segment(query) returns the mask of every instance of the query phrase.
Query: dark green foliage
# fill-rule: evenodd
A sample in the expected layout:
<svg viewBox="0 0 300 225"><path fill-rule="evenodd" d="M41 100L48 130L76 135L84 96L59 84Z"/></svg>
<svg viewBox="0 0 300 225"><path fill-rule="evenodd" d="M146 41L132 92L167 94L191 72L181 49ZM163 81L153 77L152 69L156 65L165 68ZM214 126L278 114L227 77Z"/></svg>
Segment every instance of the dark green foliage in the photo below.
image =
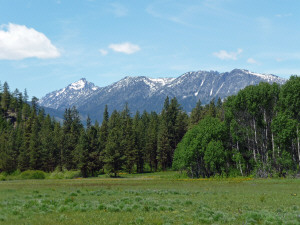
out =
<svg viewBox="0 0 300 225"><path fill-rule="evenodd" d="M202 118L202 114L203 108L201 105L201 101L199 99L198 101L195 108L192 110L190 118L190 125L191 127L199 123L199 122Z"/></svg>
<svg viewBox="0 0 300 225"><path fill-rule="evenodd" d="M158 152L157 147L157 142L159 126L159 116L154 112L153 111L150 115L149 125L147 130L145 140L146 138L145 149L146 160L149 164L151 172L152 171L154 170L155 172L158 168L158 163L157 156Z"/></svg>
<svg viewBox="0 0 300 225"><path fill-rule="evenodd" d="M157 156L163 170L172 167L173 155L178 143L179 143L187 130L188 122L188 118L185 112L183 112L176 98L171 99L171 102L169 102L169 98L167 97L164 104L164 107L161 114L160 121L160 125L158 135L158 142L157 146L158 152L158 156Z"/></svg>
<svg viewBox="0 0 300 225"><path fill-rule="evenodd" d="M109 132L105 149L104 151L105 155L104 157L105 167L109 174L111 174L115 176L116 177L119 172L122 168L124 164L125 158L124 152L121 146L122 136L122 132L120 129L120 115L117 111L113 111L113 112L109 120Z"/></svg>
<svg viewBox="0 0 300 225"><path fill-rule="evenodd" d="M78 143L76 147L76 156L74 157L78 167L81 171L83 177L87 177L89 168L88 169L89 157L90 150L89 145L88 138L85 130L82 130Z"/></svg>
<svg viewBox="0 0 300 225"><path fill-rule="evenodd" d="M115 176L124 171L128 173L174 169L185 170L193 177L208 177L216 175L249 175L253 174L261 177L274 176L285 176L295 174L300 166L300 77L292 76L289 81L281 87L277 84L261 83L255 86L249 86L234 96L230 96L222 102L220 98L212 100L208 105L202 106L200 99L189 116L183 111L176 98L166 98L163 109L160 114L153 112L149 113L145 111L141 114L137 111L133 117L126 103L122 112L114 111L110 117L106 106L104 111L102 124L93 123L88 116L86 128L82 125L76 108L66 109L63 124L57 122L38 107L37 98L33 97L29 105L26 89L23 95L17 89L11 94L8 84L0 85L0 172L11 173L15 171L39 170L47 172L71 170L80 170L83 177L96 176L101 173L105 172Z"/></svg>

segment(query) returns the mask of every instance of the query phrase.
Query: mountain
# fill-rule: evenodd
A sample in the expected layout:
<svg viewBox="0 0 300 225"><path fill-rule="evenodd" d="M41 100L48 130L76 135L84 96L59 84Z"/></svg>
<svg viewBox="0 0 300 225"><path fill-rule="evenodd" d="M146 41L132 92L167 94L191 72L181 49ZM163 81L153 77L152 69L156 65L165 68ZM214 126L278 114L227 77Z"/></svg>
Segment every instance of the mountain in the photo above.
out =
<svg viewBox="0 0 300 225"><path fill-rule="evenodd" d="M78 81L69 85L66 87L58 91L54 91L48 94L41 99L40 99L38 103L42 106L48 108L50 108L60 110L74 106L78 106L82 104L82 102L86 101L87 100L101 88L94 85L93 83L89 82L84 78L83 78Z"/></svg>
<svg viewBox="0 0 300 225"><path fill-rule="evenodd" d="M209 103L214 98L220 97L222 99L234 94L249 85L255 85L261 82L275 83L283 84L286 80L275 75L254 73L247 70L235 69L230 72L220 73L216 71L204 71L188 72L176 78L149 78L144 76L130 77L126 77L117 82L105 87L98 87L92 83L83 78L76 82L69 85L65 88L49 93L39 101L40 106L48 108L49 113L53 109L57 110L61 113L68 107L76 106L84 120L89 114L92 119L102 120L102 116L105 105L108 105L109 111L115 110L121 110L126 102L127 102L131 111L134 112L138 110L142 112L143 110L160 112L162 108L166 96L172 97L176 97L185 111L190 112L199 98L203 104Z"/></svg>

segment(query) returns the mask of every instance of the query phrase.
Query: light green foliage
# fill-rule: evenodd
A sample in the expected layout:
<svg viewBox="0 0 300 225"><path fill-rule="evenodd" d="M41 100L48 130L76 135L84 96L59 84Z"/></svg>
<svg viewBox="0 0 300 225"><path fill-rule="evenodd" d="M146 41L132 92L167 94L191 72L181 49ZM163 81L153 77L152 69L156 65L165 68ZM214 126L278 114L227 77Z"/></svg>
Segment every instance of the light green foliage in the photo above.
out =
<svg viewBox="0 0 300 225"><path fill-rule="evenodd" d="M221 173L221 168L224 168L225 158L225 150L222 142L218 140L218 141L213 140L209 142L206 148L206 150L204 154L204 158L203 158L207 168L209 169L209 171L217 173Z"/></svg>
<svg viewBox="0 0 300 225"><path fill-rule="evenodd" d="M82 177L81 171L75 171L77 170L73 171L69 171L65 169L61 170L58 169L60 168L56 168L54 172L53 170L52 174L51 172L47 178L52 179L72 179Z"/></svg>
<svg viewBox="0 0 300 225"><path fill-rule="evenodd" d="M190 172L192 177L197 177L202 176L204 177L213 175L217 173L221 174L223 166L225 162L225 151L224 144L221 140L225 140L226 130L225 124L218 119L210 117L206 117L190 130L186 134L182 140L177 147L174 157L173 166L174 169L180 170L184 169Z"/></svg>
<svg viewBox="0 0 300 225"><path fill-rule="evenodd" d="M36 170L29 170L25 171L20 174L20 178L23 179L44 179L46 178L46 174L42 171Z"/></svg>

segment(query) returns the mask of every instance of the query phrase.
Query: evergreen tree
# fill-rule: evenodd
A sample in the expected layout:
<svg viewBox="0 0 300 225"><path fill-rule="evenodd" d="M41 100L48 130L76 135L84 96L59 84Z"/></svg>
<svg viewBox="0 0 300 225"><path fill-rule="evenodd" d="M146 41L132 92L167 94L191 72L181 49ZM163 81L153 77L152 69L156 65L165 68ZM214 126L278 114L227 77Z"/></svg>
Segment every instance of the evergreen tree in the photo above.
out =
<svg viewBox="0 0 300 225"><path fill-rule="evenodd" d="M158 116L155 112L151 112L150 116L149 125L146 134L146 139L145 137L146 142L145 147L146 160L148 161L151 171L155 171L158 169L158 165L157 144L157 140L159 124L159 120Z"/></svg>
<svg viewBox="0 0 300 225"><path fill-rule="evenodd" d="M166 123L162 122L159 129L157 145L157 159L162 169L162 170L166 170L169 164L168 160L169 158L168 156L171 154L172 150L168 133L168 129Z"/></svg>
<svg viewBox="0 0 300 225"><path fill-rule="evenodd" d="M194 127L193 126L198 124L202 117L203 106L202 108L201 103L201 102L199 99L198 101L195 108L193 109L192 110L190 118L190 127Z"/></svg>
<svg viewBox="0 0 300 225"><path fill-rule="evenodd" d="M90 126L86 131L89 146L88 147L88 175L92 175L92 176L96 175L96 172L100 170L103 166L103 164L100 157L99 146L99 140L98 135L99 129L96 125L94 126Z"/></svg>
<svg viewBox="0 0 300 225"><path fill-rule="evenodd" d="M54 127L58 125L59 125L59 123L55 124L51 121L51 119L49 115L48 114L44 120L43 120L40 133L41 151L41 156L40 156L42 161L41 164L43 170L46 171L54 171L57 165L59 165L59 150L57 146L58 144L56 141L55 136Z"/></svg>
<svg viewBox="0 0 300 225"><path fill-rule="evenodd" d="M104 166L104 160L103 162L105 155L105 149L109 132L108 121L109 123L109 117L108 108L106 104L103 115L103 120L99 130L98 137L99 149L98 147L99 163L99 168L103 168Z"/></svg>
<svg viewBox="0 0 300 225"><path fill-rule="evenodd" d="M121 140L120 146L126 158L125 167L127 171L127 172L131 173L137 156L136 155L136 151L133 132L132 120L130 116L130 112L128 106L128 104L126 103L122 112L121 113Z"/></svg>
<svg viewBox="0 0 300 225"><path fill-rule="evenodd" d="M63 133L63 140L64 146L61 157L62 157L62 163L65 168L70 169L75 169L76 167L75 161L72 159L77 156L75 156L75 149L80 136L81 131L83 128L83 126L80 121L79 114L75 107L71 108L73 109L67 109L65 112L64 116Z"/></svg>
<svg viewBox="0 0 300 225"><path fill-rule="evenodd" d="M80 136L79 141L76 147L76 155L74 160L76 161L77 165L80 170L83 177L87 177L89 173L89 146L88 137L85 130L82 130Z"/></svg>
<svg viewBox="0 0 300 225"><path fill-rule="evenodd" d="M29 158L30 169L34 170L38 170L42 169L42 165L41 148L40 150L41 145L39 136L40 126L39 122L37 118L35 118L33 122L32 129L30 136L30 140L29 147L28 152L29 150L29 154L30 160Z"/></svg>
<svg viewBox="0 0 300 225"><path fill-rule="evenodd" d="M105 149L105 156L104 160L105 164L105 169L109 172L107 173L112 174L116 177L118 173L123 167L125 159L124 152L122 151L121 144L121 140L120 121L120 117L119 113L115 110L114 110L109 120L109 133Z"/></svg>
<svg viewBox="0 0 300 225"><path fill-rule="evenodd" d="M4 111L7 111L9 107L11 97L10 96L9 86L7 82L5 82L3 86L3 92L1 96L1 106Z"/></svg>

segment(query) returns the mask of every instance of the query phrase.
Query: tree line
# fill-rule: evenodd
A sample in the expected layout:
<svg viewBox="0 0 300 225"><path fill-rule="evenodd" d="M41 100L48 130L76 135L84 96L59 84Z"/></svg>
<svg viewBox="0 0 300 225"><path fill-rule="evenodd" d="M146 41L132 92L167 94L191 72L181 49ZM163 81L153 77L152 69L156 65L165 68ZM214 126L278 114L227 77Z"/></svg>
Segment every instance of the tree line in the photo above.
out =
<svg viewBox="0 0 300 225"><path fill-rule="evenodd" d="M89 117L86 122L86 128L82 124L78 111L74 107L65 110L63 122L59 122L45 114L45 110L37 105L38 98L33 97L29 103L26 91L22 93L18 90L10 92L8 84L5 82L0 91L0 171L12 172L16 170L41 170L49 172L59 169L75 170L80 169L84 177L91 176L104 172L117 176L120 169L129 173L138 172L164 170L171 168L174 150L187 130L189 123L189 117L181 108L176 99L166 98L161 114L154 112L149 113L145 111L143 113L137 112L132 115L126 103L122 111L114 111L109 116L107 106L105 108L101 125L96 121L93 125Z"/></svg>
<svg viewBox="0 0 300 225"><path fill-rule="evenodd" d="M242 90L236 95L228 97L223 103L220 98L214 99L204 107L199 100L190 115L183 111L176 98L166 98L161 113L136 111L133 116L126 103L122 111L113 111L110 116L105 106L102 123L93 123L89 117L84 127L81 121L78 112L74 107L65 110L63 122L59 122L47 115L37 104L38 99L34 97L29 103L26 91L22 93L17 90L11 92L7 83L0 87L0 171L11 172L18 170L42 170L50 173L56 169L81 170L82 176L94 176L100 173L107 173L116 177L121 170L129 173L172 169L181 170L186 170L191 177L209 177L217 174L221 175L249 175L254 173L259 176L265 177L276 173L283 177L288 171L295 171L299 169L300 157L299 134L300 110L300 77L293 76L282 87L277 84L260 83L256 86L249 86Z"/></svg>

